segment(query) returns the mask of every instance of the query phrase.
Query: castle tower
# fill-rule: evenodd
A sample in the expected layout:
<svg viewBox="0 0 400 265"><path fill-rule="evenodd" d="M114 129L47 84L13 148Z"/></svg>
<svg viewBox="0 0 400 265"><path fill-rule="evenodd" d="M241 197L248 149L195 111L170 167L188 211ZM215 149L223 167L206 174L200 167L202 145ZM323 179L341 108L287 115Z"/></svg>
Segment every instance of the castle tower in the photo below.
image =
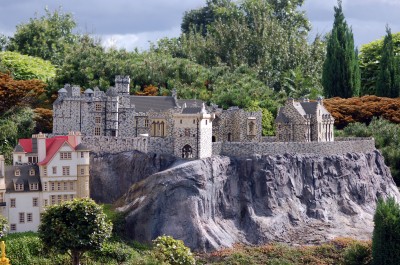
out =
<svg viewBox="0 0 400 265"><path fill-rule="evenodd" d="M210 157L212 154L212 121L216 115L207 113L204 104L201 108L197 107L184 108L181 113L174 115L174 155L186 159L194 159Z"/></svg>
<svg viewBox="0 0 400 265"><path fill-rule="evenodd" d="M130 78L129 76L125 76L117 75L115 78L115 86L116 90L119 95L129 95L130 85Z"/></svg>

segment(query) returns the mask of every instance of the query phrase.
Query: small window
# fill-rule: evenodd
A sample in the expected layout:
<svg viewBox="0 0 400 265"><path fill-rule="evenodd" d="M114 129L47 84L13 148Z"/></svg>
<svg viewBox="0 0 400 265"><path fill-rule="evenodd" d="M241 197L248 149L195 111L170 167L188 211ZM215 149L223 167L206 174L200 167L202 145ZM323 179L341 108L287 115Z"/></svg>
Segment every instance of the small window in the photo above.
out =
<svg viewBox="0 0 400 265"><path fill-rule="evenodd" d="M15 198L11 198L10 201L10 206L11 208L15 208L16 206L16 199Z"/></svg>
<svg viewBox="0 0 400 265"><path fill-rule="evenodd" d="M146 128L149 127L149 120L147 119L145 119L145 126Z"/></svg>
<svg viewBox="0 0 400 265"><path fill-rule="evenodd" d="M47 191L48 189L48 182L44 182L44 191Z"/></svg>
<svg viewBox="0 0 400 265"><path fill-rule="evenodd" d="M31 213L27 213L27 222L32 222L33 220L33 214Z"/></svg>
<svg viewBox="0 0 400 265"><path fill-rule="evenodd" d="M185 130L185 137L190 137L190 130L191 129L187 128Z"/></svg>
<svg viewBox="0 0 400 265"><path fill-rule="evenodd" d="M66 191L68 190L68 182L64 182L63 185L63 190Z"/></svg>
<svg viewBox="0 0 400 265"><path fill-rule="evenodd" d="M62 200L62 195L57 195L57 204L61 204Z"/></svg>
<svg viewBox="0 0 400 265"><path fill-rule="evenodd" d="M89 183L87 180L85 183L85 191L89 191Z"/></svg>
<svg viewBox="0 0 400 265"><path fill-rule="evenodd" d="M66 194L63 195L63 200L66 201L68 200L68 195Z"/></svg>
<svg viewBox="0 0 400 265"><path fill-rule="evenodd" d="M96 124L100 124L101 122L101 117L97 117L99 116L95 117L95 122Z"/></svg>
<svg viewBox="0 0 400 265"><path fill-rule="evenodd" d="M197 123L196 122L195 118L194 120L193 118L193 124Z"/></svg>
<svg viewBox="0 0 400 265"><path fill-rule="evenodd" d="M24 184L20 183L16 184L15 185L15 190L18 191L23 191L24 189Z"/></svg>
<svg viewBox="0 0 400 265"><path fill-rule="evenodd" d="M70 174L70 167L69 166L66 166L62 167L62 175L65 176L69 176Z"/></svg>
<svg viewBox="0 0 400 265"><path fill-rule="evenodd" d="M74 199L74 195L72 194L70 194L70 200L73 200Z"/></svg>
<svg viewBox="0 0 400 265"><path fill-rule="evenodd" d="M95 127L94 130L94 135L96 136L100 136L101 134L101 132L100 127Z"/></svg>
<svg viewBox="0 0 400 265"><path fill-rule="evenodd" d="M51 205L54 205L56 202L56 196L55 195L51 195Z"/></svg>
<svg viewBox="0 0 400 265"><path fill-rule="evenodd" d="M21 173L19 169L16 169L15 172L15 176L20 176Z"/></svg>
<svg viewBox="0 0 400 265"><path fill-rule="evenodd" d="M23 212L19 213L19 223L25 223L25 214L26 213Z"/></svg>
<svg viewBox="0 0 400 265"><path fill-rule="evenodd" d="M20 155L18 155L18 162L22 162L22 156Z"/></svg>
<svg viewBox="0 0 400 265"><path fill-rule="evenodd" d="M48 199L44 199L44 206L47 207L48 205Z"/></svg>
<svg viewBox="0 0 400 265"><path fill-rule="evenodd" d="M51 184L51 191L55 191L55 183L54 182L50 182Z"/></svg>
<svg viewBox="0 0 400 265"><path fill-rule="evenodd" d="M61 191L61 182L57 182L57 191Z"/></svg>
<svg viewBox="0 0 400 265"><path fill-rule="evenodd" d="M35 174L35 170L34 169L30 169L29 171L29 175L32 176L36 175Z"/></svg>
<svg viewBox="0 0 400 265"><path fill-rule="evenodd" d="M30 190L38 190L39 188L38 189L39 185L38 183L31 183L29 184Z"/></svg>
<svg viewBox="0 0 400 265"><path fill-rule="evenodd" d="M86 157L84 156L84 152L81 152L80 155L81 159L82 158Z"/></svg>
<svg viewBox="0 0 400 265"><path fill-rule="evenodd" d="M32 203L33 207L38 207L38 198L36 197L34 198L32 198Z"/></svg>
<svg viewBox="0 0 400 265"><path fill-rule="evenodd" d="M52 168L52 172L53 174L57 174L57 167L55 166L53 167Z"/></svg>
<svg viewBox="0 0 400 265"><path fill-rule="evenodd" d="M43 166L43 175L46 176L47 176L47 166Z"/></svg>
<svg viewBox="0 0 400 265"><path fill-rule="evenodd" d="M101 111L102 109L101 103L96 103L95 106L95 111Z"/></svg>
<svg viewBox="0 0 400 265"><path fill-rule="evenodd" d="M85 169L83 168L80 169L80 174L83 175L85 174Z"/></svg>
<svg viewBox="0 0 400 265"><path fill-rule="evenodd" d="M71 160L72 156L71 152L60 152L60 159L63 160Z"/></svg>
<svg viewBox="0 0 400 265"><path fill-rule="evenodd" d="M208 124L208 120L205 120L205 124L207 125Z"/></svg>
<svg viewBox="0 0 400 265"><path fill-rule="evenodd" d="M180 124L182 124L182 118L180 121Z"/></svg>
<svg viewBox="0 0 400 265"><path fill-rule="evenodd" d="M10 231L14 231L14 233L17 229L17 228L16 224L10 224Z"/></svg>
<svg viewBox="0 0 400 265"><path fill-rule="evenodd" d="M70 190L73 191L74 189L74 182L70 182Z"/></svg>

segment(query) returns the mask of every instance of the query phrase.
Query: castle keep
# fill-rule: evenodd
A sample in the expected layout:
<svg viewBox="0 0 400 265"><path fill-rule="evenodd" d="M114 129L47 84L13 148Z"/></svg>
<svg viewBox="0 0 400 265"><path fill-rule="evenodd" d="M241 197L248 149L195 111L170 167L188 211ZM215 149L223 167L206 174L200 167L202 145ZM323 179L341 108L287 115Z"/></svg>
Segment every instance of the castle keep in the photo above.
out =
<svg viewBox="0 0 400 265"><path fill-rule="evenodd" d="M204 158L213 155L225 155L246 156L254 154L313 153L320 154L341 154L349 152L366 152L375 150L373 139L338 139L334 142L333 126L334 120L330 113L324 108L322 98L313 103L306 99L298 101L289 98L283 107L279 111L275 121L276 131L276 137L262 137L261 112L251 112L235 107L224 110L215 105L207 106L201 100L187 100L177 99L176 91L172 91L172 96L135 96L129 94L130 78L126 76L117 76L115 80L115 87L111 87L105 93L97 88L85 90L82 94L79 87L67 85L59 90L59 95L53 106L53 135L65 135L72 131L82 131L82 142L91 150L95 152L117 152L133 150L148 152L172 154L178 157L188 159Z"/></svg>

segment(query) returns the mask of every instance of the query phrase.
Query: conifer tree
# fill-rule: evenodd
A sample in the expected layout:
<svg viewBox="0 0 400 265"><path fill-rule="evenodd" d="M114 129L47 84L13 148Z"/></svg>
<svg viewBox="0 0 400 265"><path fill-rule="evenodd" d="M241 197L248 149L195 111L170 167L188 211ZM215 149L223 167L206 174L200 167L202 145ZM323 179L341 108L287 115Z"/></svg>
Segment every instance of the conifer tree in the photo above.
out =
<svg viewBox="0 0 400 265"><path fill-rule="evenodd" d="M387 35L385 36L383 45L381 51L381 58L379 64L379 71L377 79L376 88L376 95L378 96L395 98L399 96L400 86L399 65L399 61L396 57L394 51L393 39L392 38L391 30L387 25L386 30Z"/></svg>
<svg viewBox="0 0 400 265"><path fill-rule="evenodd" d="M327 51L325 61L323 67L322 82L324 89L324 93L327 98L338 96L338 97L347 98L354 96L358 96L360 87L360 76L357 52L354 47L354 40L352 30L348 26L342 10L342 1L338 0L338 6L334 8L335 11L333 28L327 42Z"/></svg>

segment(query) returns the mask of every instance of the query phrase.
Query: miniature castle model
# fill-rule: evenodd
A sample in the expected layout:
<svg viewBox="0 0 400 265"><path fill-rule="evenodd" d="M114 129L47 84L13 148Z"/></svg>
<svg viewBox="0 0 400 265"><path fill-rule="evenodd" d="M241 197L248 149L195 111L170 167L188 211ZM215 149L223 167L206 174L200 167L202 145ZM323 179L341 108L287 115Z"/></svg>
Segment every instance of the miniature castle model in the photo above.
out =
<svg viewBox="0 0 400 265"><path fill-rule="evenodd" d="M203 101L195 100L178 100L175 90L171 96L137 96L129 95L130 78L125 76L117 76L115 80L115 87L110 88L104 93L97 88L87 89L82 95L79 87L67 85L58 91L58 97L53 106L53 135L63 135L72 130L80 131L84 136L83 141L96 151L103 145L110 145L113 138L126 140L131 142L135 141L135 149L150 152L170 153L182 158L204 158L212 155L212 142L220 141L239 142L259 142L261 135L261 112L247 112L238 108L231 108L227 110L222 110L216 106L206 107ZM144 137L142 142L136 138ZM92 145L90 141L98 143Z"/></svg>
<svg viewBox="0 0 400 265"><path fill-rule="evenodd" d="M187 100L177 99L176 91L173 91L172 96L134 96L129 94L130 78L125 76L117 76L115 80L115 87L110 88L104 93L97 88L88 89L82 94L79 87L67 85L59 91L59 95L53 106L53 135L63 135L73 130L82 132L82 142L94 152L102 152L115 153L124 151L137 150L147 153L170 154L186 159L193 159L204 158L214 155L247 156L255 154L272 155L290 153L343 154L349 152L367 152L375 149L374 139L340 139L334 142L333 125L334 119L325 108L321 99L312 102L306 99L299 101L288 99L284 106L280 109L275 122L276 130L276 137L262 137L262 116L261 112L251 112L235 107L224 110L215 105L207 106L201 100Z"/></svg>
<svg viewBox="0 0 400 265"><path fill-rule="evenodd" d="M67 136L59 136L48 138L43 134L40 133L29 139L20 139L18 144L13 151L13 166L4 166L4 158L0 155L0 200L7 199L1 205L2 215L6 217L10 225L10 232L36 231L40 222L40 214L46 206L52 205L76 198L89 197L89 151L81 142L81 133L70 132Z"/></svg>
<svg viewBox="0 0 400 265"><path fill-rule="evenodd" d="M289 98L284 106L279 109L277 117L275 121L276 131L276 136L278 141L291 142L309 142L313 141L322 142L327 142L334 141L333 127L334 123L334 119L330 113L326 109L323 105L322 98L318 98L317 102L311 102L307 99L303 99L301 102L297 102L290 98Z"/></svg>

